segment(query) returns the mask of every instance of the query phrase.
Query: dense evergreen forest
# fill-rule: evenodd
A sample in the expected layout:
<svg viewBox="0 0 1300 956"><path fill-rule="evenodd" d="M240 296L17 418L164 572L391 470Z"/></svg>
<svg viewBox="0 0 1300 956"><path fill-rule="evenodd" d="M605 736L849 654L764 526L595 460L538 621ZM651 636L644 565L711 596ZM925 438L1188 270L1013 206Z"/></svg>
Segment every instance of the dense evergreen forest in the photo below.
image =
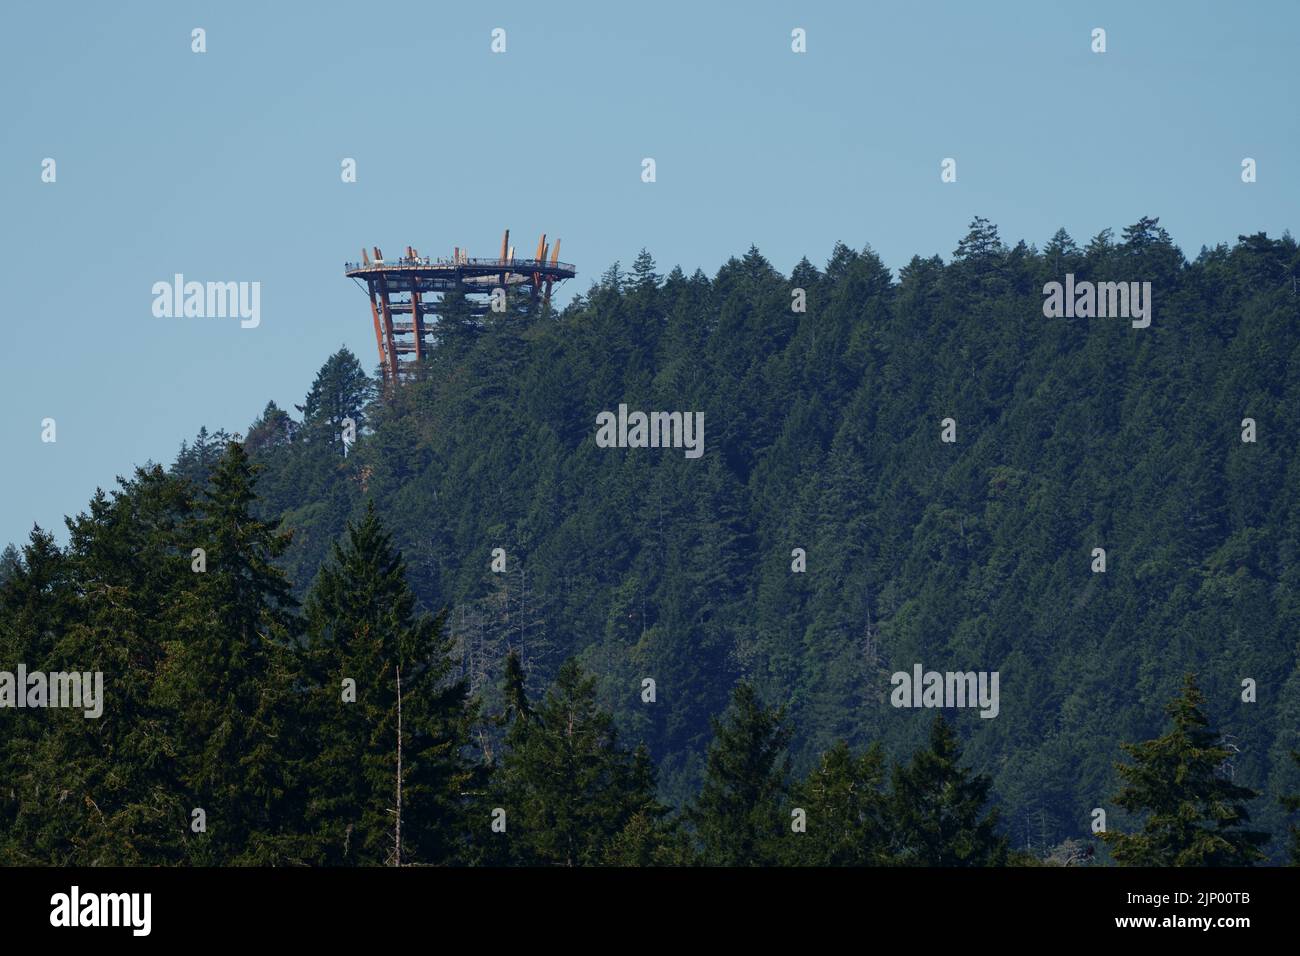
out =
<svg viewBox="0 0 1300 956"><path fill-rule="evenodd" d="M1154 218L1078 245L1062 229L1042 248L1004 244L991 222L977 218L949 260L915 257L894 277L873 252L837 245L823 270L804 260L786 278L753 249L712 276L658 271L645 252L626 273L617 264L561 311L521 298L504 314L476 318L466 302L449 303L437 346L397 388L384 388L346 348L327 359L296 415L273 404L241 435L201 430L169 469L145 465L70 521L66 548L41 530L0 558L0 669L103 671L106 701L101 719L66 710L0 709L0 863L845 864L974 865L1105 862L1203 866L1295 859L1300 764L1300 252L1294 240L1255 234L1186 258ZM1120 318L1045 318L1043 285L1065 278L1151 283L1155 317L1147 329ZM999 713L892 707L891 673L924 669L999 673ZM704 450L597 447L596 417L618 408L705 413Z"/></svg>

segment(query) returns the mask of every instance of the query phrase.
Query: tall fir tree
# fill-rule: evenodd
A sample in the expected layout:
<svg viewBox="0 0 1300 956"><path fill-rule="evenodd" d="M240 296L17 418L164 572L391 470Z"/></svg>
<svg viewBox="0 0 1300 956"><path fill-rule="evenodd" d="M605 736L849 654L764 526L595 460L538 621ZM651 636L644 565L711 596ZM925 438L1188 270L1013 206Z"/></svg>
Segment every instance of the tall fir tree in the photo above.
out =
<svg viewBox="0 0 1300 956"><path fill-rule="evenodd" d="M941 867L999 866L1007 861L1007 842L997 831L999 814L996 808L986 811L992 779L960 766L962 753L954 726L940 714L931 725L928 747L916 752L908 765L895 767L889 799L892 834L891 856L898 865Z"/></svg>
<svg viewBox="0 0 1300 956"><path fill-rule="evenodd" d="M302 430L310 443L327 445L340 458L344 453L343 432L345 421L350 419L359 435L366 422L365 410L374 393L374 383L367 375L354 354L346 348L342 348L327 360L317 374L303 404L297 408L303 415Z"/></svg>
<svg viewBox="0 0 1300 956"><path fill-rule="evenodd" d="M110 495L96 494L88 511L68 522L70 537L67 553L71 571L78 583L76 618L57 653L58 669L104 674L100 717L87 720L79 713L60 713L42 741L68 795L57 817L81 865L136 865L180 862L189 815L176 774L176 714L153 699L155 682L169 635L169 612L180 595L193 583L190 552L182 549L179 532L193 514L193 486L156 466L138 471Z"/></svg>
<svg viewBox="0 0 1300 956"><path fill-rule="evenodd" d="M1165 708L1174 725L1166 735L1142 743L1121 745L1134 763L1116 765L1126 785L1114 799L1120 807L1146 817L1141 829L1134 833L1108 832L1102 835L1117 862L1125 866L1247 866L1263 858L1260 848L1268 839L1268 834L1246 828L1251 818L1244 804L1258 796L1254 790L1235 784L1223 771L1231 755L1203 712L1206 702L1193 674L1186 675L1182 693Z"/></svg>
<svg viewBox="0 0 1300 956"><path fill-rule="evenodd" d="M174 761L191 819L181 822L187 827L186 860L197 864L274 864L300 861L302 851L296 836L302 809L296 787L301 758L301 689L297 680L296 637L300 629L289 581L274 563L288 545L288 536L253 516L255 471L241 445L231 441L216 466L196 515L181 529L181 541L203 551L201 566L196 556L188 587L179 595L167 618L171 638L165 642L153 699L169 713L175 735Z"/></svg>
<svg viewBox="0 0 1300 956"><path fill-rule="evenodd" d="M634 863L654 858L658 824L665 812L656 798L654 773L645 750L628 751L621 746L612 717L596 704L595 679L585 673L574 658L562 663L553 685L536 708L525 702L518 658L511 655L516 664L507 666L506 700L511 719L498 784L502 809L506 811L510 860L529 865L593 865L610 862Z"/></svg>
<svg viewBox="0 0 1300 956"><path fill-rule="evenodd" d="M16 709L17 695L28 693L11 675L0 684L0 862L9 865L65 864L76 861L69 848L67 830L57 820L63 788L57 784L64 770L44 757L41 744L48 727L48 711L30 708ZM16 569L0 589L0 670L14 676L20 664L32 671L42 671L51 660L74 622L76 611L76 584L69 561L50 533L34 526Z"/></svg>
<svg viewBox="0 0 1300 956"><path fill-rule="evenodd" d="M878 743L856 756L844 741L822 755L820 763L795 787L791 802L805 813L806 830L788 841L790 863L807 866L868 866L889 864L889 835L891 827L886 788L886 764L883 749Z"/></svg>
<svg viewBox="0 0 1300 956"><path fill-rule="evenodd" d="M785 815L790 761L786 750L792 733L783 708L765 708L751 685L742 682L735 687L729 710L721 720L713 720L714 738L708 752L706 773L699 797L687 816L693 826L702 864L725 866L769 865L779 862L789 817Z"/></svg>
<svg viewBox="0 0 1300 956"><path fill-rule="evenodd" d="M368 865L417 863L443 865L467 861L467 800L477 770L470 757L470 728L474 715L464 679L452 679L451 641L444 631L444 617L417 613L403 558L382 525L371 500L362 519L349 527L313 586L306 603L313 749L306 777L312 858L322 863Z"/></svg>

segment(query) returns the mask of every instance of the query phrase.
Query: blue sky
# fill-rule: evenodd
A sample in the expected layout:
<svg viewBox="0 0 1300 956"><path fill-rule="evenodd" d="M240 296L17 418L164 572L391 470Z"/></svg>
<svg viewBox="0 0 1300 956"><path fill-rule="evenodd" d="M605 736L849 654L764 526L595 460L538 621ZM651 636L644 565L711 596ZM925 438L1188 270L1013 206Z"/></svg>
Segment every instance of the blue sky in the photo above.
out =
<svg viewBox="0 0 1300 956"><path fill-rule="evenodd" d="M1297 85L1298 2L697 3L276 3L230 2L16 4L6 9L0 56L4 92L0 248L6 304L0 351L2 478L0 542L24 539L34 522L62 532L62 515L82 510L93 491L146 460L168 461L200 425L243 431L270 399L291 408L328 355L344 343L373 366L373 336L365 297L341 272L363 245L446 256L455 244L490 256L508 225L522 254L545 230L580 271L568 294L646 246L662 267L713 270L754 243L783 272L805 255L821 265L837 240L874 247L895 270L916 253L949 255L975 214L993 219L1005 239L1042 243L1061 225L1079 240L1156 214L1186 253L1262 229L1275 236L1300 224ZM154 318L151 287L178 272L193 280L261 282L261 326L242 330L237 320ZM958 182L940 183L939 162L956 158ZM340 182L342 158L357 159L358 183ZM1241 183L1240 161L1257 159L1259 182ZM792 28L807 30L807 54L790 52ZM1092 28L1107 29L1107 53L1090 52ZM192 28L206 29L207 53L191 53ZM506 29L507 53L489 51L494 27ZM641 182L642 158L656 159L657 183ZM41 442L42 419L57 420L57 443ZM57 183L41 183L44 158L57 160Z"/></svg>

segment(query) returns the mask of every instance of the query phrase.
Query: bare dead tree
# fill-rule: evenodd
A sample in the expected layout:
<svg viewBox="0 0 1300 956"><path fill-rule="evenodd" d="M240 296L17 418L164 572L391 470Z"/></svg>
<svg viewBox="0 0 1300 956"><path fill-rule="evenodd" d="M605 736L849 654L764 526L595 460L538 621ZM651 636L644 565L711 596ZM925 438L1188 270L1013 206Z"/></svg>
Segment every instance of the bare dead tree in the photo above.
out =
<svg viewBox="0 0 1300 956"><path fill-rule="evenodd" d="M553 649L547 633L547 611L552 600L534 590L522 562L516 561L508 572L491 574L487 593L482 597L456 606L451 618L455 654L460 659L460 675L468 678L470 696L478 696L483 686L495 679L497 670L511 648L518 650L525 672L531 672Z"/></svg>

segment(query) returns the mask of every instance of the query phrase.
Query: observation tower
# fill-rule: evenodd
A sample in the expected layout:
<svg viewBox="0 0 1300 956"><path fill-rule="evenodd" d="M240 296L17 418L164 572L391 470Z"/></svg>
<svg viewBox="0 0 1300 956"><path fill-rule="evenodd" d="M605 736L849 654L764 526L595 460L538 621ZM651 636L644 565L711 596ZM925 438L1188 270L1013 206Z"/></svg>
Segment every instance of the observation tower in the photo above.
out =
<svg viewBox="0 0 1300 956"><path fill-rule="evenodd" d="M361 261L345 263L345 275L359 284L368 294L380 365L386 387L399 380L403 370L418 362L436 341L438 318L443 314L442 303L447 293L456 292L463 294L471 316L485 316L491 313L494 291L515 294L522 290L548 305L553 285L577 275L573 264L559 262L560 240L550 246L544 233L539 239L533 258L517 259L506 229L498 258L474 258L457 246L450 258L421 257L413 247L406 247L404 257L386 261L378 247L373 247L373 258L363 247Z"/></svg>

